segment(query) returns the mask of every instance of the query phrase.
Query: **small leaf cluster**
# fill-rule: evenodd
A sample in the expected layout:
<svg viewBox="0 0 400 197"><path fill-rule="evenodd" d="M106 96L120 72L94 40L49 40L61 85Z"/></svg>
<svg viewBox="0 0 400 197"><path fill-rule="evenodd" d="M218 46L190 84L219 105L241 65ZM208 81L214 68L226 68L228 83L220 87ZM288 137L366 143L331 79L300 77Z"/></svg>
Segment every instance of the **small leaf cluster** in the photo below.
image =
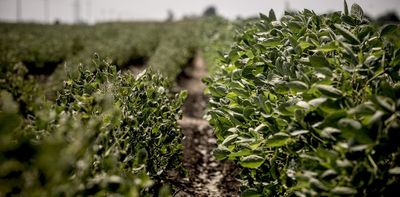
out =
<svg viewBox="0 0 400 197"><path fill-rule="evenodd" d="M285 14L280 20L276 20L275 14L271 11L268 16L261 14L260 20L247 26L237 37L234 45L222 60L221 68L215 76L203 80L208 84L207 91L210 95L208 118L215 131L219 144L214 152L215 158L233 160L242 167L242 196L388 196L399 190L400 145L398 141L400 128L400 49L385 38L400 29L397 25L378 27L364 19L362 9L355 3L349 12L345 3L345 11L322 15L318 15L307 9L301 12Z"/></svg>
<svg viewBox="0 0 400 197"><path fill-rule="evenodd" d="M178 127L176 121L182 113L180 108L186 96L185 92L174 95L167 90L168 82L159 75L147 70L136 77L128 73L122 73L105 61L94 60L95 71L90 71L80 66L79 77L65 81L63 90L59 92L55 103L47 102L27 116L20 116L18 102L13 101L15 96L4 89L1 94L0 123L1 140L0 151L0 194L5 195L40 196L113 195L136 196L147 196L151 194L163 196L167 193L163 185L168 184L167 177L167 170L180 170L180 161L182 133Z"/></svg>

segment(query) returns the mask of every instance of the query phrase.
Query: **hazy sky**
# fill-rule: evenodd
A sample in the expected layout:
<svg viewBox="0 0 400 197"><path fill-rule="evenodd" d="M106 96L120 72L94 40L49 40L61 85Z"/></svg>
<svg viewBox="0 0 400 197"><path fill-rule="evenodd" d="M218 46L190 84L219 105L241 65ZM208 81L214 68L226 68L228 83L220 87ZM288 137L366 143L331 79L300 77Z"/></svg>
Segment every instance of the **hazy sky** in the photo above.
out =
<svg viewBox="0 0 400 197"><path fill-rule="evenodd" d="M205 8L211 5L215 6L219 14L227 18L233 19L239 16L243 17L254 16L261 12L264 13L270 9L274 9L278 16L282 16L284 8L288 8L297 10L301 10L305 8L314 10L318 13L323 13L329 11L343 10L343 0L20 0L22 5L21 18L24 21L29 21L44 22L48 21L53 22L57 19L63 22L71 23L75 21L78 15L84 21L92 23L100 21L119 20L166 20L168 11L171 10L175 19L179 19L187 15L198 15L202 14ZM354 1L363 8L365 12L374 17L390 10L400 13L400 0L348 0L349 7ZM0 21L17 21L16 4L17 0L0 0ZM45 8L46 2L49 2L49 9L48 19L46 19Z"/></svg>

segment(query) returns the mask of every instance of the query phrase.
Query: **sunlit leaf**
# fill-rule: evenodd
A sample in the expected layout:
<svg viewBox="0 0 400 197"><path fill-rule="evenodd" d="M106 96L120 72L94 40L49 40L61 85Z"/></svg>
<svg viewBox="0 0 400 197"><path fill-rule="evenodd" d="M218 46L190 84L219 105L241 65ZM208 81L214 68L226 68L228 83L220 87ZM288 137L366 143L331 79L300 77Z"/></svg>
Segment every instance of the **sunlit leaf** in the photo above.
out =
<svg viewBox="0 0 400 197"><path fill-rule="evenodd" d="M350 43L355 43L359 44L360 42L358 38L352 33L346 29L342 26L338 24L334 24L334 25L340 34L344 36L346 39L350 41Z"/></svg>
<svg viewBox="0 0 400 197"><path fill-rule="evenodd" d="M364 13L362 9L358 4L354 3L351 7L351 16L358 18L360 20L362 20L364 15Z"/></svg>
<svg viewBox="0 0 400 197"><path fill-rule="evenodd" d="M279 132L269 137L266 141L266 145L269 147L279 147L284 145L289 142L290 138L290 136L289 135L285 133Z"/></svg>
<svg viewBox="0 0 400 197"><path fill-rule="evenodd" d="M245 157L240 160L240 165L246 168L257 168L265 162L264 158L257 155L250 155Z"/></svg>
<svg viewBox="0 0 400 197"><path fill-rule="evenodd" d="M228 156L231 152L227 147L223 146L220 146L216 148L213 152L213 154L217 160L222 160L228 157Z"/></svg>
<svg viewBox="0 0 400 197"><path fill-rule="evenodd" d="M341 97L343 93L339 90L330 85L319 85L321 84L314 86L324 95L330 97L336 98Z"/></svg>

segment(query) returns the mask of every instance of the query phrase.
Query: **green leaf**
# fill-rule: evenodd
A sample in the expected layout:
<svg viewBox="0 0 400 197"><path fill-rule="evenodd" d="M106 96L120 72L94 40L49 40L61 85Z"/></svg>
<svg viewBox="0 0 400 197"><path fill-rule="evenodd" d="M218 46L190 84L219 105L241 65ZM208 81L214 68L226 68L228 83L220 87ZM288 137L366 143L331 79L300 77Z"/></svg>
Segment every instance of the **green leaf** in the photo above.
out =
<svg viewBox="0 0 400 197"><path fill-rule="evenodd" d="M307 42L301 41L299 44L299 45L301 48L303 50L309 47L314 46L314 44Z"/></svg>
<svg viewBox="0 0 400 197"><path fill-rule="evenodd" d="M339 90L330 85L322 85L320 84L315 86L323 95L330 97L337 98L342 96L342 92Z"/></svg>
<svg viewBox="0 0 400 197"><path fill-rule="evenodd" d="M297 130L290 133L291 136L296 136L304 134L309 133L309 130Z"/></svg>
<svg viewBox="0 0 400 197"><path fill-rule="evenodd" d="M352 26L355 26L356 25L355 20L353 17L347 15L343 15L341 18L343 22Z"/></svg>
<svg viewBox="0 0 400 197"><path fill-rule="evenodd" d="M395 110L395 103L389 98L381 96L374 96L372 100L373 102L377 104L383 109L389 112L394 112Z"/></svg>
<svg viewBox="0 0 400 197"><path fill-rule="evenodd" d="M246 189L241 195L241 197L261 197L262 195L258 193L256 189L250 188L252 189Z"/></svg>
<svg viewBox="0 0 400 197"><path fill-rule="evenodd" d="M287 83L287 86L292 89L299 91L309 90L307 89L309 88L308 85L303 82L299 81L291 81Z"/></svg>
<svg viewBox="0 0 400 197"><path fill-rule="evenodd" d="M261 13L259 14L260 18L261 19L266 21L270 21L270 18L269 20L268 16L265 15Z"/></svg>
<svg viewBox="0 0 400 197"><path fill-rule="evenodd" d="M313 56L309 57L309 58L311 65L311 66L316 67L330 67L330 64L329 63L324 56Z"/></svg>
<svg viewBox="0 0 400 197"><path fill-rule="evenodd" d="M347 16L349 14L348 7L346 0L344 0L344 14Z"/></svg>
<svg viewBox="0 0 400 197"><path fill-rule="evenodd" d="M383 111L379 110L378 110L370 117L365 119L365 121L367 125L371 125L377 123L379 123L381 121L382 117L385 113Z"/></svg>
<svg viewBox="0 0 400 197"><path fill-rule="evenodd" d="M255 128L256 133L257 132L260 132L265 131L268 127L266 124L262 123L260 125Z"/></svg>
<svg viewBox="0 0 400 197"><path fill-rule="evenodd" d="M319 190L323 190L327 191L329 189L319 180L314 178L310 180L310 185L315 188L318 188Z"/></svg>
<svg viewBox="0 0 400 197"><path fill-rule="evenodd" d="M326 138L335 139L334 135L341 133L341 131L339 129L331 127L326 127L322 130L321 135L321 137Z"/></svg>
<svg viewBox="0 0 400 197"><path fill-rule="evenodd" d="M226 94L226 89L224 87L220 86L216 86L212 87L209 87L209 90L212 96L219 97L224 97Z"/></svg>
<svg viewBox="0 0 400 197"><path fill-rule="evenodd" d="M21 122L21 118L15 113L9 113L1 112L0 110L0 134L6 134L11 133L20 126Z"/></svg>
<svg viewBox="0 0 400 197"><path fill-rule="evenodd" d="M362 124L358 121L353 119L347 118L343 118L339 120L338 123L339 126L342 131L343 136L347 138L349 140L355 139L357 143L358 142L361 143L368 144L373 142L366 132L362 129Z"/></svg>
<svg viewBox="0 0 400 197"><path fill-rule="evenodd" d="M247 66L242 69L242 73L241 73L244 78L247 78L253 80L255 79L255 77L253 73L254 68L250 66Z"/></svg>
<svg viewBox="0 0 400 197"><path fill-rule="evenodd" d="M186 90L184 90L180 92L178 98L178 99L183 101L186 100L186 99L188 95L188 91Z"/></svg>
<svg viewBox="0 0 400 197"><path fill-rule="evenodd" d="M269 137L266 141L266 145L269 147L280 147L284 145L289 142L290 138L291 137L287 134L282 132L279 132Z"/></svg>
<svg viewBox="0 0 400 197"><path fill-rule="evenodd" d="M268 47L275 47L281 45L281 40L276 38L270 38L265 40L262 42L262 44L263 46Z"/></svg>
<svg viewBox="0 0 400 197"><path fill-rule="evenodd" d="M400 173L400 167L394 167L396 168L391 168L389 171L390 174L394 174L399 175Z"/></svg>
<svg viewBox="0 0 400 197"><path fill-rule="evenodd" d="M229 158L239 157L251 155L252 151L250 149L244 148L243 149L237 152L234 152L229 155Z"/></svg>
<svg viewBox="0 0 400 197"><path fill-rule="evenodd" d="M299 22L290 22L287 24L291 31L295 32L299 32L302 28L302 24Z"/></svg>
<svg viewBox="0 0 400 197"><path fill-rule="evenodd" d="M386 25L381 29L380 34L381 37L384 36L388 35L394 32L395 32L398 27L398 25L391 24L387 24L389 25Z"/></svg>
<svg viewBox="0 0 400 197"><path fill-rule="evenodd" d="M357 190L353 188L348 187L344 187L338 186L336 187L331 190L332 194L343 195L352 195L357 194Z"/></svg>
<svg viewBox="0 0 400 197"><path fill-rule="evenodd" d="M264 158L257 155L250 155L241 159L240 164L242 166L246 168L257 168L265 162Z"/></svg>
<svg viewBox="0 0 400 197"><path fill-rule="evenodd" d="M359 130L362 128L362 124L359 122L355 120L347 118L343 118L341 119L340 119L338 123L340 128L342 128L346 129L350 131Z"/></svg>
<svg viewBox="0 0 400 197"><path fill-rule="evenodd" d="M275 21L277 20L276 17L275 13L273 9L270 9L269 14L269 18L270 20Z"/></svg>
<svg viewBox="0 0 400 197"><path fill-rule="evenodd" d="M309 105L316 107L323 103L325 103L327 100L327 98L317 98L313 99L309 101L308 102Z"/></svg>
<svg viewBox="0 0 400 197"><path fill-rule="evenodd" d="M222 145L227 146L228 146L234 142L234 141L238 136L237 134L234 134L230 135L227 137L225 139L222 143Z"/></svg>
<svg viewBox="0 0 400 197"><path fill-rule="evenodd" d="M228 157L228 155L232 152L226 147L221 145L217 147L213 152L214 157L218 160L222 160Z"/></svg>
<svg viewBox="0 0 400 197"><path fill-rule="evenodd" d="M362 9L358 4L354 3L351 8L351 16L355 17L360 20L362 20L364 15L364 13Z"/></svg>
<svg viewBox="0 0 400 197"><path fill-rule="evenodd" d="M334 51L338 49L338 47L335 42L332 42L328 43L316 49L317 50L323 52L329 52Z"/></svg>
<svg viewBox="0 0 400 197"><path fill-rule="evenodd" d="M354 44L354 43L359 44L360 42L360 40L353 34L342 26L338 24L334 24L334 25L340 34L344 36L347 40Z"/></svg>

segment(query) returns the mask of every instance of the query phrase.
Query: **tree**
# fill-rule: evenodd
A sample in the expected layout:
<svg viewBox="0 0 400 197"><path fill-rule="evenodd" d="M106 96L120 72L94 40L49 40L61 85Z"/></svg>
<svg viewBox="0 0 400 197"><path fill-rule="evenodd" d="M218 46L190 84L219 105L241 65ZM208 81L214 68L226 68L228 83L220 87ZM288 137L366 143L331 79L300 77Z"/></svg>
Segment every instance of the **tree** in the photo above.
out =
<svg viewBox="0 0 400 197"><path fill-rule="evenodd" d="M174 19L174 13L170 10L168 10L167 13L167 17L166 21L169 22L173 21Z"/></svg>
<svg viewBox="0 0 400 197"><path fill-rule="evenodd" d="M203 13L204 18L205 17L212 16L217 16L217 12L215 7L214 6L211 6L207 7Z"/></svg>
<svg viewBox="0 0 400 197"><path fill-rule="evenodd" d="M380 16L375 20L379 23L384 23L393 22L397 23L400 22L399 18L396 13L397 12L390 11L392 12L388 12L385 14Z"/></svg>

